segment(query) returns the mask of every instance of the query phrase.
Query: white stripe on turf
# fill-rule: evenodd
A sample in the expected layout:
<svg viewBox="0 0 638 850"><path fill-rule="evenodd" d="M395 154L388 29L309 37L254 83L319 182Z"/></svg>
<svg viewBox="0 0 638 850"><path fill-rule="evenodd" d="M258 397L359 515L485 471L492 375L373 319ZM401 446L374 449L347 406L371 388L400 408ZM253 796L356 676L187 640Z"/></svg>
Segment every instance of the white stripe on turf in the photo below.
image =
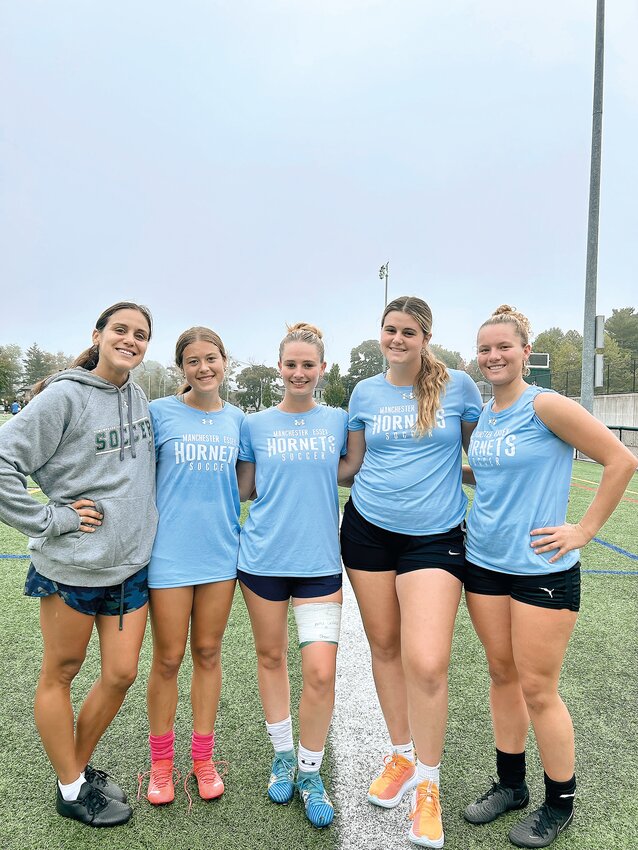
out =
<svg viewBox="0 0 638 850"><path fill-rule="evenodd" d="M333 774L328 787L334 802L338 835L338 846L343 850L359 850L363 847L372 848L402 847L410 827L408 816L412 795L408 793L395 809L384 809L370 803L367 799L368 786L383 768L383 757L389 745L389 739L376 694L371 670L369 649L352 589L344 570L342 623L337 668L336 702L330 737L333 760Z"/></svg>

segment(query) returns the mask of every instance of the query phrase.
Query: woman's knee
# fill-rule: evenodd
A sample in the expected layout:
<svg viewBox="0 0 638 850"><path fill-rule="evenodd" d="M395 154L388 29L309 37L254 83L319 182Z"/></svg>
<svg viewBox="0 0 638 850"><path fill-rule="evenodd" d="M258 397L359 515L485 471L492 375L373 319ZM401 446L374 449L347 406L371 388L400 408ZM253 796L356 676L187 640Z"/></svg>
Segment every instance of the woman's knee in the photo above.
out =
<svg viewBox="0 0 638 850"><path fill-rule="evenodd" d="M519 678L517 669L512 659L503 659L493 658L488 660L488 666L491 683L496 687L506 687L518 683Z"/></svg>
<svg viewBox="0 0 638 850"><path fill-rule="evenodd" d="M520 682L525 702L529 711L532 715L541 713L555 702L558 697L557 685L554 681L538 676L521 675Z"/></svg>
<svg viewBox="0 0 638 850"><path fill-rule="evenodd" d="M401 642L400 633L387 633L387 634L368 636L371 654L373 662L382 663L391 663L401 659Z"/></svg>
<svg viewBox="0 0 638 850"><path fill-rule="evenodd" d="M328 664L326 665L315 665L304 670L303 677L303 687L314 692L317 698L325 698L334 696L336 675L334 666Z"/></svg>
<svg viewBox="0 0 638 850"><path fill-rule="evenodd" d="M442 659L426 658L419 654L407 655L403 656L403 665L406 682L432 695L447 688L448 676L448 659Z"/></svg>
<svg viewBox="0 0 638 850"><path fill-rule="evenodd" d="M220 666L221 654L221 642L216 643L195 645L191 645L191 653L194 666L201 668L208 671L215 669Z"/></svg>
<svg viewBox="0 0 638 850"><path fill-rule="evenodd" d="M45 655L40 675L40 680L41 684L65 687L69 687L79 672L84 661L85 656L53 660Z"/></svg>
<svg viewBox="0 0 638 850"><path fill-rule="evenodd" d="M103 669L101 678L104 685L113 690L126 692L136 680L138 669L137 661L135 664L120 665L113 667Z"/></svg>
<svg viewBox="0 0 638 850"><path fill-rule="evenodd" d="M278 670L287 665L287 647L256 647L258 663L261 668L268 671L273 671Z"/></svg>
<svg viewBox="0 0 638 850"><path fill-rule="evenodd" d="M159 653L155 652L153 656L152 668L154 672L158 674L162 679L171 680L175 679L179 672L184 656L184 652L165 653Z"/></svg>

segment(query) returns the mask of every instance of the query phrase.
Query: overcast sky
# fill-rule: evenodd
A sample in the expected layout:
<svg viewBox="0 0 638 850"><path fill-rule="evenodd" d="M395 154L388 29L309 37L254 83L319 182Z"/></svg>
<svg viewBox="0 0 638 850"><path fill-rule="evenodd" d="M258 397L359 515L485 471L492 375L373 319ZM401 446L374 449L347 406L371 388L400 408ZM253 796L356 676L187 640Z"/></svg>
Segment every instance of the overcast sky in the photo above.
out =
<svg viewBox="0 0 638 850"><path fill-rule="evenodd" d="M217 329L234 357L273 364L286 322L311 321L324 328L328 363L338 361L346 372L351 348L377 333L384 293L378 267L390 259L389 298L412 293L427 299L434 312L434 341L472 358L477 326L501 302L511 303L528 314L536 333L555 325L582 331L593 84L596 0L259 0L0 0L0 341L76 354L90 342L90 332L101 309L122 298L148 304L157 326L148 357L168 364L179 332L196 323ZM638 8L634 0L607 2L598 313L638 304Z"/></svg>

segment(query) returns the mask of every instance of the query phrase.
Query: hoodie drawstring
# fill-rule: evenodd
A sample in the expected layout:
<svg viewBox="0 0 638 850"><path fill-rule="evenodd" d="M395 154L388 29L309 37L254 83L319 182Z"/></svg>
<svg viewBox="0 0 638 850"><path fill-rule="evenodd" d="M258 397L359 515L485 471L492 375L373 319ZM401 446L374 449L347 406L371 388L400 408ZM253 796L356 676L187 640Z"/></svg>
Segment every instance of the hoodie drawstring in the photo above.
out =
<svg viewBox="0 0 638 850"><path fill-rule="evenodd" d="M130 444L132 457L135 458L136 454L135 443L133 431L132 404L132 396L131 385L129 384L127 388L128 410L128 415L129 437Z"/></svg>
<svg viewBox="0 0 638 850"><path fill-rule="evenodd" d="M132 397L131 385L127 385L127 419L129 438L132 458L136 458L136 454L133 430ZM124 427L124 420L122 406L122 395L120 391L117 391L118 403L119 422L120 438L120 460L123 461L125 456L124 448L125 444Z"/></svg>
<svg viewBox="0 0 638 850"><path fill-rule="evenodd" d="M117 389L118 407L119 420L120 440L120 460L123 461L124 459L124 431L123 422L122 401L121 392Z"/></svg>

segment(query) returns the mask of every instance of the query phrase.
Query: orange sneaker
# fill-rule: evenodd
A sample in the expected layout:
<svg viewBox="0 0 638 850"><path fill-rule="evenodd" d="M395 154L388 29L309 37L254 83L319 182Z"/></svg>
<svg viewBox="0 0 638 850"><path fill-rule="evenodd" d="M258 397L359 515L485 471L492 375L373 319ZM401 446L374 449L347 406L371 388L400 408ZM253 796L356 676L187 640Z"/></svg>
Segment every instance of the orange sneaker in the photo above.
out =
<svg viewBox="0 0 638 850"><path fill-rule="evenodd" d="M147 799L154 805L160 805L169 803L174 800L174 788L173 777L174 765L172 759L163 759L152 762L147 793Z"/></svg>
<svg viewBox="0 0 638 850"><path fill-rule="evenodd" d="M224 784L218 772L214 763L210 760L197 760L193 761L192 773L195 775L197 782L200 799L209 800L220 797L224 792Z"/></svg>
<svg viewBox="0 0 638 850"><path fill-rule="evenodd" d="M422 846L432 848L442 848L444 844L444 836L442 824L442 815L440 803L438 786L429 779L418 784L414 793L414 799L413 810L410 815L412 826L408 834L409 841Z"/></svg>
<svg viewBox="0 0 638 850"><path fill-rule="evenodd" d="M389 808L397 806L406 792L414 788L417 783L417 773L415 763L396 753L384 757L384 768L382 772L371 784L368 793L368 800L374 804L382 807Z"/></svg>

